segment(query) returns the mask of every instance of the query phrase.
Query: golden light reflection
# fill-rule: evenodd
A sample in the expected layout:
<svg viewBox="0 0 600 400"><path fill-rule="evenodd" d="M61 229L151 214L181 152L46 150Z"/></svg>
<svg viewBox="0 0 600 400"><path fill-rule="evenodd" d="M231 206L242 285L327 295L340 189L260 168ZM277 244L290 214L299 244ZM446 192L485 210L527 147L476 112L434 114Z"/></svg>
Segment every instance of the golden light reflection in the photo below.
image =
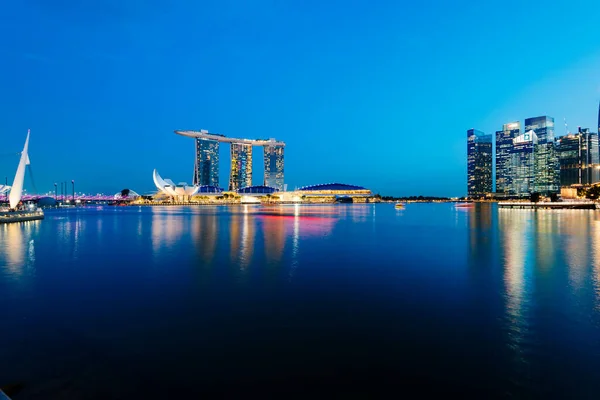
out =
<svg viewBox="0 0 600 400"><path fill-rule="evenodd" d="M193 221L192 238L194 243L194 247L197 249L200 256L207 265L212 264L216 254L217 241L218 237L218 220L216 215L212 214L205 215L193 216Z"/></svg>
<svg viewBox="0 0 600 400"><path fill-rule="evenodd" d="M164 209L153 209L151 235L154 254L159 254L162 249L171 249L183 236L185 218L181 216L174 214L174 211L167 208L166 213L163 213Z"/></svg>
<svg viewBox="0 0 600 400"><path fill-rule="evenodd" d="M589 243L590 234L591 214L580 210L564 210L555 216L561 221L561 227L560 232L564 238L563 248L565 253L564 258L568 267L569 285L572 289L578 290L582 289L585 283L588 267L590 264L590 241Z"/></svg>
<svg viewBox="0 0 600 400"><path fill-rule="evenodd" d="M594 220L591 224L591 229L590 233L591 243L592 264L593 272L593 277L592 277L594 286L596 310L600 311L600 218L597 213Z"/></svg>
<svg viewBox="0 0 600 400"><path fill-rule="evenodd" d="M298 215L296 215L293 222L292 246L292 256L291 265L289 273L289 280L292 280L296 272L299 262L299 219Z"/></svg>
<svg viewBox="0 0 600 400"><path fill-rule="evenodd" d="M251 263L254 251L255 231L255 224L256 222L253 217L252 217L247 214L243 215L242 236L242 242L241 253L239 258L240 262L240 269L245 270Z"/></svg>
<svg viewBox="0 0 600 400"><path fill-rule="evenodd" d="M277 263L281 262L283 255L286 239L286 225L287 219L275 217L273 218L264 218L262 227L266 260L270 263Z"/></svg>
<svg viewBox="0 0 600 400"><path fill-rule="evenodd" d="M506 291L505 297L509 334L511 341L519 353L524 349L520 347L526 333L527 325L529 297L531 293L527 290L526 277L527 269L533 269L532 240L532 221L534 212L529 210L501 210L499 212L499 225L502 237L504 253L504 279Z"/></svg>
<svg viewBox="0 0 600 400"><path fill-rule="evenodd" d="M33 268L35 261L35 244L34 233L38 230L40 221L30 221L28 222L0 224L0 258L3 262L0 263L0 268L4 264L4 273L10 276L17 277L22 277L29 268Z"/></svg>
<svg viewBox="0 0 600 400"><path fill-rule="evenodd" d="M230 237L230 258L232 263L236 263L238 260L238 256L239 256L242 238L241 237L240 228L242 221L240 215L233 214L231 215L229 231Z"/></svg>

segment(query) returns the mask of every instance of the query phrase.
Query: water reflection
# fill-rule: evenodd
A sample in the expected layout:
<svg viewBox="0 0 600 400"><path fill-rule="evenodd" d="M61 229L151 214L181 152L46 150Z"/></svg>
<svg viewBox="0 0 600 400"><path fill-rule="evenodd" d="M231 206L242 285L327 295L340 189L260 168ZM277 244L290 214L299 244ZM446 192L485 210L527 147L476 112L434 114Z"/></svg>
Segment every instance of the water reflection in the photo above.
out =
<svg viewBox="0 0 600 400"><path fill-rule="evenodd" d="M28 222L7 224L0 224L0 276L4 276L22 283L26 282L24 278L35 275L36 250L35 243L35 236L39 229L39 225L41 221L32 221Z"/></svg>
<svg viewBox="0 0 600 400"><path fill-rule="evenodd" d="M592 244L591 249L592 260L593 274L593 279L595 295L595 307L597 311L600 311L600 218L596 213L594 220L591 224L590 240Z"/></svg>
<svg viewBox="0 0 600 400"><path fill-rule="evenodd" d="M298 206L263 206L245 205L241 207L189 209L180 209L176 208L164 209L156 207L152 209L151 228L151 244L155 257L166 252L187 253L186 245L193 247L195 256L205 270L209 270L218 265L221 260L240 271L244 272L253 267L268 267L273 275L290 257L290 276L298 265L301 239L324 237L330 235L337 221L345 215L349 218L362 218L373 215L372 207ZM139 235L143 228L138 225L136 230Z"/></svg>

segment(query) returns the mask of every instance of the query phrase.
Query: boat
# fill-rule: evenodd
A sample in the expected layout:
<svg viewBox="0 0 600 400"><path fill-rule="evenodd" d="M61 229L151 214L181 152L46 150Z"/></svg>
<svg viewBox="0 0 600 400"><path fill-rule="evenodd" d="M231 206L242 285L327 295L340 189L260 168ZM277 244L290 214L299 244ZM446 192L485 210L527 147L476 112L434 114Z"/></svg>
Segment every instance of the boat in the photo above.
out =
<svg viewBox="0 0 600 400"><path fill-rule="evenodd" d="M4 209L0 209L0 223L22 222L27 221L40 220L44 218L44 214L42 210L36 206L32 204L25 205L21 202L25 172L26 166L30 164L28 153L28 148L30 133L29 129L27 135L27 136L13 183L10 189L9 198L9 207Z"/></svg>
<svg viewBox="0 0 600 400"><path fill-rule="evenodd" d="M465 203L459 203L455 204L455 208L473 208L475 204L467 202Z"/></svg>
<svg viewBox="0 0 600 400"><path fill-rule="evenodd" d="M396 203L395 206L396 209L404 209L405 207L404 203Z"/></svg>

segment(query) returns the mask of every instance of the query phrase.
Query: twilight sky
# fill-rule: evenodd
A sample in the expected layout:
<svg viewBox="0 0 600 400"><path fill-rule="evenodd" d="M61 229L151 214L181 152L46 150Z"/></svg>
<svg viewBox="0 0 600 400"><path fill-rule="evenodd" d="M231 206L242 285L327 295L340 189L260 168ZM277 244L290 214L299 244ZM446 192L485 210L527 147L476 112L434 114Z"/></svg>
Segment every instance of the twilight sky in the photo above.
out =
<svg viewBox="0 0 600 400"><path fill-rule="evenodd" d="M387 195L464 195L466 191L466 130L473 127L493 134L503 123L545 114L556 118L558 134L564 134L564 117L571 129L596 126L600 91L600 4L597 0L383 1L320 0L280 1L40 0L6 1L0 14L0 177L12 179L19 159L11 154L21 150L28 127L32 130L30 153L35 185L40 192L53 190L53 183L75 179L78 191L114 193L125 187L144 193L154 189L151 174L156 167L163 177L191 183L194 149L193 140L175 135L174 129L203 129L233 137L276 138L286 142L285 175L289 188L331 181L362 185ZM221 186L226 186L229 167L228 145L221 148ZM255 184L262 184L262 149L255 148ZM31 180L26 177L26 188L32 190Z"/></svg>

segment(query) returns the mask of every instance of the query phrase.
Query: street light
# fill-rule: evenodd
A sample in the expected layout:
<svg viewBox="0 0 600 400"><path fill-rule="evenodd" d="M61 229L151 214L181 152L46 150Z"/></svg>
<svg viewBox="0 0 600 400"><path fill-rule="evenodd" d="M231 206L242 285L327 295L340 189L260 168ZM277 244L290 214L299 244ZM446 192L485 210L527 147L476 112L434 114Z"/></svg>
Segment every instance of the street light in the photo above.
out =
<svg viewBox="0 0 600 400"><path fill-rule="evenodd" d="M55 189L55 201L57 201L57 183L54 183Z"/></svg>
<svg viewBox="0 0 600 400"><path fill-rule="evenodd" d="M75 205L75 195L74 180L72 180L72 192L73 202Z"/></svg>

